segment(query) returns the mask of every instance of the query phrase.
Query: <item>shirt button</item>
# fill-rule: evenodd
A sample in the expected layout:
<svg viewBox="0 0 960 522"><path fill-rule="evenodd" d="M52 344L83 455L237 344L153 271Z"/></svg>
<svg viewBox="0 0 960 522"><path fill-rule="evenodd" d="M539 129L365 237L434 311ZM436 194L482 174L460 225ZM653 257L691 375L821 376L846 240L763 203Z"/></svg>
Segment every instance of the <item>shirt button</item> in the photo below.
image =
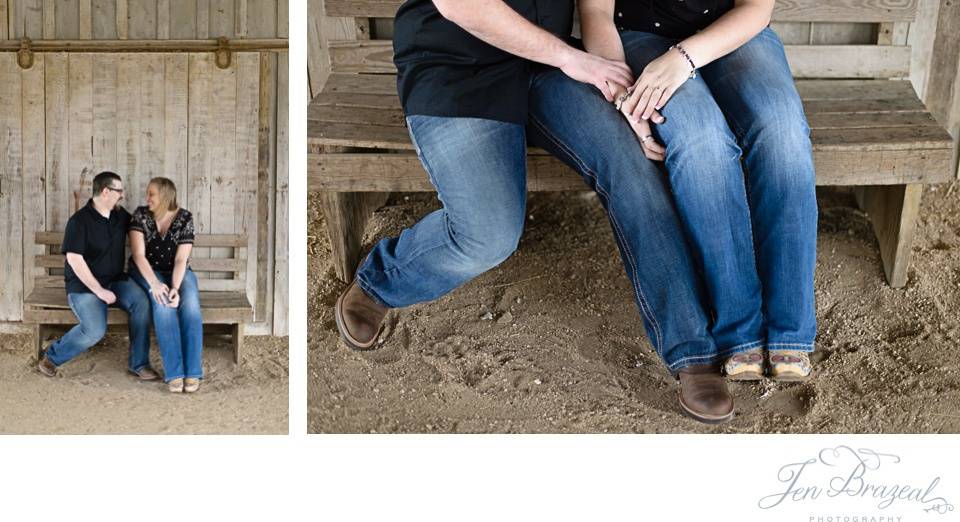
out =
<svg viewBox="0 0 960 522"><path fill-rule="evenodd" d="M709 11L709 9L705 9L703 12L703 14L707 14Z"/></svg>
<svg viewBox="0 0 960 522"><path fill-rule="evenodd" d="M623 16L622 12L618 12L617 15L620 18L624 17Z"/></svg>
<svg viewBox="0 0 960 522"><path fill-rule="evenodd" d="M655 22L654 25L655 27L659 27L662 25L658 22Z"/></svg>

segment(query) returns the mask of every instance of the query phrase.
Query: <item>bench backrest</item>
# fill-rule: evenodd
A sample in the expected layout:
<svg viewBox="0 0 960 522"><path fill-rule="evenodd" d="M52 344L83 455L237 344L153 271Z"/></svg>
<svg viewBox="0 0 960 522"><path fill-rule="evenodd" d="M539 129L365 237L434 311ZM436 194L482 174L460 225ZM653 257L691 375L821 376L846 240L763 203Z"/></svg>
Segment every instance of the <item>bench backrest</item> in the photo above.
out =
<svg viewBox="0 0 960 522"><path fill-rule="evenodd" d="M773 26L785 41L791 67L795 78L906 78L910 71L910 48L907 44L907 32L916 15L918 0L777 0ZM353 38L333 37L327 42L331 72L374 73L394 73L395 69L392 60L392 19L403 0L322 0L327 17L346 17L354 19ZM816 44L825 39L815 37L831 30L831 24L845 23L863 24L858 33L866 35L859 44Z"/></svg>
<svg viewBox="0 0 960 522"><path fill-rule="evenodd" d="M189 264L198 277L198 282L201 290L210 291L235 291L242 292L246 290L247 251L247 236L239 234L201 234L195 236L194 246ZM34 288L63 288L65 283L62 273L65 260L59 249L63 238L63 232L53 231L43 231L35 233L35 244L43 247L43 254L34 256L34 264L44 274L35 276Z"/></svg>

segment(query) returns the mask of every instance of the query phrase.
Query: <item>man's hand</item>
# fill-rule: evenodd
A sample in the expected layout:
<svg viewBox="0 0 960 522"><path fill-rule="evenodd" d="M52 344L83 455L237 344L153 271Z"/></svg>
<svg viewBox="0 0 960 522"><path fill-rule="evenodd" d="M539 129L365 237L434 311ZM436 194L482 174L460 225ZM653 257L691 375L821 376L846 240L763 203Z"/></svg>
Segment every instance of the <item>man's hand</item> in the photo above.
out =
<svg viewBox="0 0 960 522"><path fill-rule="evenodd" d="M115 303L117 299L115 294L111 291L106 289L101 289L95 293L96 296L108 305L111 305Z"/></svg>
<svg viewBox="0 0 960 522"><path fill-rule="evenodd" d="M631 127L639 141L645 156L649 159L655 161L664 161L666 149L661 144L657 143L652 134L649 122L645 120L636 121L628 118Z"/></svg>
<svg viewBox="0 0 960 522"><path fill-rule="evenodd" d="M571 48L568 55L559 67L567 76L575 80L592 85L599 89L609 103L614 101L614 91L625 89L633 83L633 75L628 65L622 62L614 61Z"/></svg>

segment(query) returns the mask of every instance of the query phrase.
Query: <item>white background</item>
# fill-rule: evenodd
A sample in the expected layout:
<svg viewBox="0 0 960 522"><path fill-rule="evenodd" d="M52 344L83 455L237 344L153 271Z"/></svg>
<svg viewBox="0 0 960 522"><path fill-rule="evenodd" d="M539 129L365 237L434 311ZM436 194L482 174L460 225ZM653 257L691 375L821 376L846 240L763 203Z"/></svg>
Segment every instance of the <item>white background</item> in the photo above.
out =
<svg viewBox="0 0 960 522"><path fill-rule="evenodd" d="M878 480L926 487L935 476L942 479L935 492L960 505L960 462L957 436L689 436L306 436L306 289L304 284L306 271L306 1L290 3L290 249L290 436L0 437L0 521L43 520L379 520L507 521L520 520L771 520L818 522L820 517L872 516L904 521L960 520L960 507L945 515L926 513L917 504L899 503L885 510L875 508L877 501L828 499L784 504L765 512L756 506L760 498L786 489L776 476L782 465L815 457L820 449L841 444L898 454L902 463L884 469Z"/></svg>

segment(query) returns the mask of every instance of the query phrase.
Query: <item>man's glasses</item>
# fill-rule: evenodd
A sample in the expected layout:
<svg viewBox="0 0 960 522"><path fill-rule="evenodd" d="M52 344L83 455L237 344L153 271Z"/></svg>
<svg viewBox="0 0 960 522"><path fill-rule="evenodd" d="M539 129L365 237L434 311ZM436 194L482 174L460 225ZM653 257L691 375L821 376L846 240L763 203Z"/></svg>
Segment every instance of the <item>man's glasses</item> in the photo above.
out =
<svg viewBox="0 0 960 522"><path fill-rule="evenodd" d="M111 187L106 187L107 189L118 193L122 195L124 191L125 190Z"/></svg>

